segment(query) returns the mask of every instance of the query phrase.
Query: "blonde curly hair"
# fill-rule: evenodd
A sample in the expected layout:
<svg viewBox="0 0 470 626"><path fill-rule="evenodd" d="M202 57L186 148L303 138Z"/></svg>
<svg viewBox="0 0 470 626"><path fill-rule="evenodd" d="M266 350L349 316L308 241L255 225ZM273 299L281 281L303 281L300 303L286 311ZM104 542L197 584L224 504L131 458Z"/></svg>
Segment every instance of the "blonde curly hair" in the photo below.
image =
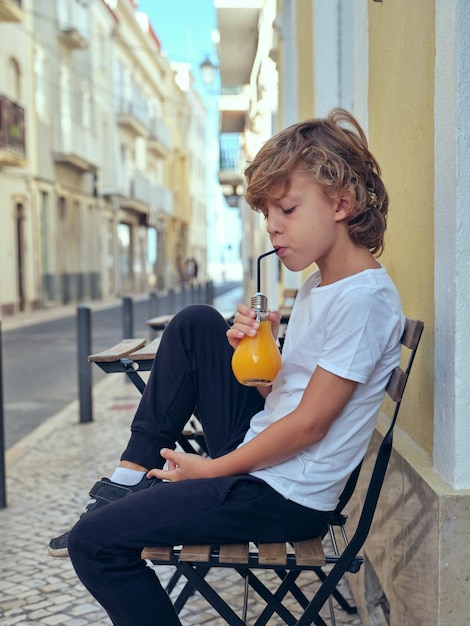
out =
<svg viewBox="0 0 470 626"><path fill-rule="evenodd" d="M376 160L369 150L366 136L356 119L346 109L334 108L326 118L310 119L293 125L276 134L264 144L245 171L247 183L246 201L255 211L263 211L269 201L288 192L293 172L300 171L309 175L313 181L319 185L327 196L334 198L345 192L350 192L355 199L355 205L348 221L349 234L355 243L366 246L373 254L379 256L383 250L389 199L381 177L381 170Z"/></svg>

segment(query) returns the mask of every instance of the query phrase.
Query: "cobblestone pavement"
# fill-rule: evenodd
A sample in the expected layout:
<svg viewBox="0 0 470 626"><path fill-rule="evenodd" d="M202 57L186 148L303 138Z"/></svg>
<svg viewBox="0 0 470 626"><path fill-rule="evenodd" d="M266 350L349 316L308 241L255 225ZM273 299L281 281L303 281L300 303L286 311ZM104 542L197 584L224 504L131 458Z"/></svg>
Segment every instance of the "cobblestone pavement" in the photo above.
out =
<svg viewBox="0 0 470 626"><path fill-rule="evenodd" d="M98 626L111 624L104 612L78 581L69 559L48 557L47 545L50 538L69 528L76 520L87 501L88 490L99 477L110 475L128 438L130 421L141 396L120 374L112 374L95 386L93 392L94 422L80 425L78 401L51 418L6 452L8 507L0 511L0 535L2 539L0 551L0 623L4 626L27 626L41 624L49 626ZM181 612L183 626L220 625L224 623L202 597L195 593ZM239 609L243 592L243 580L234 572L228 569L214 573L219 590L224 589L226 598L235 610ZM336 624L360 626L362 621L355 615L349 615L337 607ZM254 597L249 606L247 624L252 623L260 604ZM158 573L163 583L172 575L172 567L158 567ZM317 583L306 575L303 588ZM283 620L272 618L270 626L283 624ZM345 595L350 596L345 583L342 590ZM327 609L323 618L330 623Z"/></svg>

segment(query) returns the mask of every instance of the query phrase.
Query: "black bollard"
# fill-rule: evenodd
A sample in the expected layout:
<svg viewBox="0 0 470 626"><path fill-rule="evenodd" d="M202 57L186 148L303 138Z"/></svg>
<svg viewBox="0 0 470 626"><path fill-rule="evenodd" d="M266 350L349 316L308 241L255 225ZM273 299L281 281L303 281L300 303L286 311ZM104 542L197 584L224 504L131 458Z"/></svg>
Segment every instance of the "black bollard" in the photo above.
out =
<svg viewBox="0 0 470 626"><path fill-rule="evenodd" d="M183 307L185 307L191 304L190 287L185 283L184 282L182 286L183 298Z"/></svg>
<svg viewBox="0 0 470 626"><path fill-rule="evenodd" d="M177 312L176 307L176 296L174 288L169 288L168 291L168 312L171 316Z"/></svg>
<svg viewBox="0 0 470 626"><path fill-rule="evenodd" d="M77 309L77 325L78 347L78 367L79 403L80 423L87 423L93 421L92 410L92 378L91 365L88 360L88 357L91 353L91 315L89 307L85 305L79 305Z"/></svg>
<svg viewBox="0 0 470 626"><path fill-rule="evenodd" d="M132 298L128 296L124 296L122 299L122 312L123 334L123 338L133 338L134 336L133 304Z"/></svg>
<svg viewBox="0 0 470 626"><path fill-rule="evenodd" d="M123 338L134 338L134 326L133 303L133 299L129 296L124 296L122 299L122 320ZM130 378L126 376L125 379L126 383L130 383L132 382Z"/></svg>
<svg viewBox="0 0 470 626"><path fill-rule="evenodd" d="M5 458L5 448L4 425L4 414L3 391L2 355L2 339L1 320L0 322L0 508L6 508L7 504L6 495L6 481Z"/></svg>
<svg viewBox="0 0 470 626"><path fill-rule="evenodd" d="M205 303L209 305L213 305L213 292L212 283L209 279L205 284Z"/></svg>
<svg viewBox="0 0 470 626"><path fill-rule="evenodd" d="M151 318L156 317L161 314L160 313L160 305L158 293L155 291L151 291L149 294L149 317Z"/></svg>
<svg viewBox="0 0 470 626"><path fill-rule="evenodd" d="M179 311L184 307L183 296L184 296L183 291L181 287L180 287L175 290L175 313Z"/></svg>
<svg viewBox="0 0 470 626"><path fill-rule="evenodd" d="M160 313L160 303L158 293L155 291L151 291L149 294L149 318L157 317ZM150 340L154 339L157 335L157 332L149 326L149 334Z"/></svg>

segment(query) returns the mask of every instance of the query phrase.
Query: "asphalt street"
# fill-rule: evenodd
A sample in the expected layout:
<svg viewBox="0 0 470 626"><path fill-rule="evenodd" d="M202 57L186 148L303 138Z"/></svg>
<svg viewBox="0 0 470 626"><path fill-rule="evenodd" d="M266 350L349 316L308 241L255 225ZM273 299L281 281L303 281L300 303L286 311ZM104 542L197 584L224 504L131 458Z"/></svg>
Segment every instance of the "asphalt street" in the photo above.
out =
<svg viewBox="0 0 470 626"><path fill-rule="evenodd" d="M30 316L30 323L2 331L3 397L5 445L7 449L47 419L78 398L78 368L77 317L76 309L67 315L35 323L34 314ZM123 339L123 306L118 303L111 307L91 309L91 352L99 352ZM133 299L133 337L150 337L146 322L151 315L149 299ZM235 287L233 282L215 287L215 296ZM93 384L106 375L96 367L91 368Z"/></svg>

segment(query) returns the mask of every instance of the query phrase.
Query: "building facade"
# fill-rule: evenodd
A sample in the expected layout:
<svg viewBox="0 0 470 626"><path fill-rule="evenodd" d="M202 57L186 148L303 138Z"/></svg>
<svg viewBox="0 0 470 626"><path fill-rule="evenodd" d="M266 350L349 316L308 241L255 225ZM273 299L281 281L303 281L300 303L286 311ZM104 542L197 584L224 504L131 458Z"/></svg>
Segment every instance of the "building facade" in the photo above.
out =
<svg viewBox="0 0 470 626"><path fill-rule="evenodd" d="M33 112L31 105L33 94L33 83L27 70L31 64L32 48L29 34L32 30L31 6L29 2L2 3L0 14L0 38L2 42L2 61L0 67L0 192L2 201L0 207L0 246L2 262L2 271L0 275L0 289L3 313L13 312L16 308L20 310L27 306L28 294L33 302L36 298L36 286L34 276L34 255L29 251L34 240L35 226L33 220L30 199L31 176L28 171L30 153L34 138L28 131L31 127Z"/></svg>
<svg viewBox="0 0 470 626"><path fill-rule="evenodd" d="M253 212L244 200L244 170L263 142L272 135L276 125L278 101L277 82L277 72L274 55L276 4L275 0L250 0L241 4L235 0L214 0L220 37L218 49L221 79L221 95L219 100L220 120L220 146L219 179L228 204L239 211L241 223L241 238L240 255L242 260L244 293L246 302L258 289L258 256L272 248L260 214ZM269 299L269 306L274 309L278 306L281 281L280 264L271 257L261 265L260 287Z"/></svg>
<svg viewBox="0 0 470 626"><path fill-rule="evenodd" d="M109 299L127 293L141 293L178 286L183 278L180 271L181 260L189 257L191 241L198 241L197 253L202 277L206 269L204 146L200 139L205 122L204 109L190 79L183 90L178 83L175 70L161 51L160 41L146 16L138 12L134 0L33 0L5 0L0 7L0 36L3 44L0 54L0 207L2 276L0 280L0 310L2 314L71 303L87 299ZM201 155L196 163L193 154Z"/></svg>

